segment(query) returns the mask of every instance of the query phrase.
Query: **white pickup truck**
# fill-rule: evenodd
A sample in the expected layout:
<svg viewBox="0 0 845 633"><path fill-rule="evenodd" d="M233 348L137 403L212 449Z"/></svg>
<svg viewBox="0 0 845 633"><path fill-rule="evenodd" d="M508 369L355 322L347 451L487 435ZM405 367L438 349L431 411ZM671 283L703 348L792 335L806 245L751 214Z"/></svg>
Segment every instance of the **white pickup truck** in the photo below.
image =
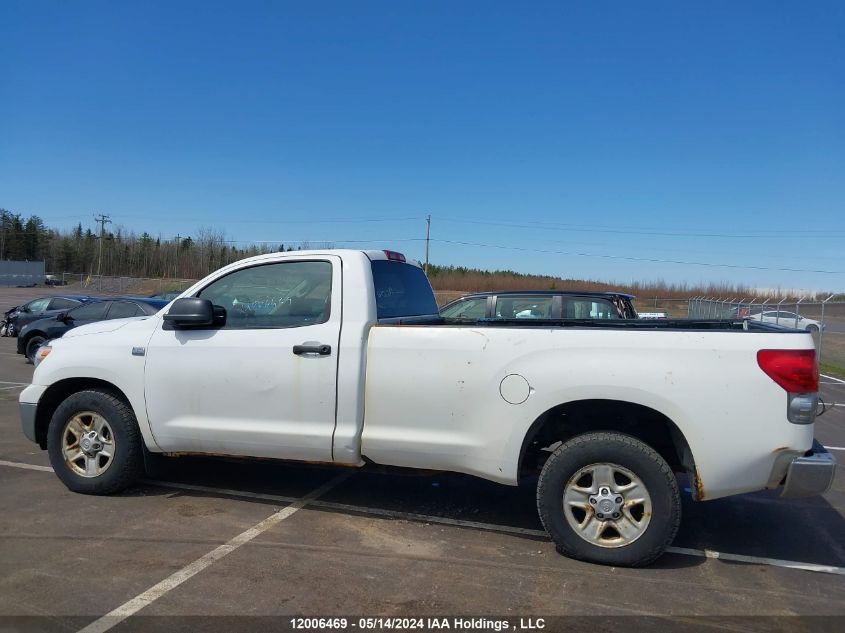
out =
<svg viewBox="0 0 845 633"><path fill-rule="evenodd" d="M811 334L748 321L538 320L451 322L440 318L431 288L421 266L392 251L327 250L268 254L234 263L199 281L155 316L108 321L79 327L39 350L33 381L19 396L25 436L47 449L55 472L71 491L109 494L133 484L154 453L229 455L364 466L368 463L466 473L506 485L535 482L540 519L563 554L598 563L637 566L652 562L672 542L681 519L678 475L688 478L694 499L703 500L781 486L784 496L816 495L830 488L836 461L813 438L819 374Z"/></svg>

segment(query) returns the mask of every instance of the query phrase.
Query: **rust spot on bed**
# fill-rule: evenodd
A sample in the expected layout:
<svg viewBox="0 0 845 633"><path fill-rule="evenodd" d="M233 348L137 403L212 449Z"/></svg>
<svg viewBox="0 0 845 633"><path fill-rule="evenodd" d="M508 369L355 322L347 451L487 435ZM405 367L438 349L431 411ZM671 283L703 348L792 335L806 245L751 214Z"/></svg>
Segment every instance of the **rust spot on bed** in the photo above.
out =
<svg viewBox="0 0 845 633"><path fill-rule="evenodd" d="M695 477L694 481L697 494L697 500L702 501L705 499L705 492L703 484L701 480L697 471L695 473Z"/></svg>

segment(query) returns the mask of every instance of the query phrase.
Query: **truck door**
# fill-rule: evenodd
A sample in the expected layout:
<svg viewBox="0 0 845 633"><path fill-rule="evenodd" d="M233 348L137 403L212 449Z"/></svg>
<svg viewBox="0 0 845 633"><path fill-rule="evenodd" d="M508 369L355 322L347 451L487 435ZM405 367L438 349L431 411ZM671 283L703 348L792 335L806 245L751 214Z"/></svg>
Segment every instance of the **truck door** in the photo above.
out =
<svg viewBox="0 0 845 633"><path fill-rule="evenodd" d="M156 442L164 450L322 461L331 461L335 412L338 344L341 321L341 265L336 255L255 264L218 276L194 294L226 310L226 324L205 329L170 329L161 319L146 349L145 394L148 417Z"/></svg>

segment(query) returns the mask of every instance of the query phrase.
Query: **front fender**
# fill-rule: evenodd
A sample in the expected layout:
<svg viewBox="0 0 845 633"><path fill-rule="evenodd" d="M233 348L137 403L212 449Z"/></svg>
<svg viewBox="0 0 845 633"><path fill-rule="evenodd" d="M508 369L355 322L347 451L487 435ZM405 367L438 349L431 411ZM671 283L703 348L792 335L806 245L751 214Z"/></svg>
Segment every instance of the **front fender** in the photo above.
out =
<svg viewBox="0 0 845 633"><path fill-rule="evenodd" d="M147 415L144 392L144 378L145 356L132 354L133 347L144 349L153 331L149 319L126 324L121 329L82 336L57 339L52 342L52 351L37 367L33 376L33 385L49 388L68 380L107 383L122 392L134 412L147 447L154 451L160 451L153 436Z"/></svg>

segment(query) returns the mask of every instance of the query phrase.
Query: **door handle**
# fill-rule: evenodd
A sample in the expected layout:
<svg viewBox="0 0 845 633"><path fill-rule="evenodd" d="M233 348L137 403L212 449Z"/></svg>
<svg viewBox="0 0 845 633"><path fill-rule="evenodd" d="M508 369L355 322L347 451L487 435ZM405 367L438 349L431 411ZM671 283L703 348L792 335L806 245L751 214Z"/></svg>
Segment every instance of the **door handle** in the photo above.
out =
<svg viewBox="0 0 845 633"><path fill-rule="evenodd" d="M326 344L312 343L293 345L293 354L297 355L314 354L324 356L331 354L331 346Z"/></svg>

